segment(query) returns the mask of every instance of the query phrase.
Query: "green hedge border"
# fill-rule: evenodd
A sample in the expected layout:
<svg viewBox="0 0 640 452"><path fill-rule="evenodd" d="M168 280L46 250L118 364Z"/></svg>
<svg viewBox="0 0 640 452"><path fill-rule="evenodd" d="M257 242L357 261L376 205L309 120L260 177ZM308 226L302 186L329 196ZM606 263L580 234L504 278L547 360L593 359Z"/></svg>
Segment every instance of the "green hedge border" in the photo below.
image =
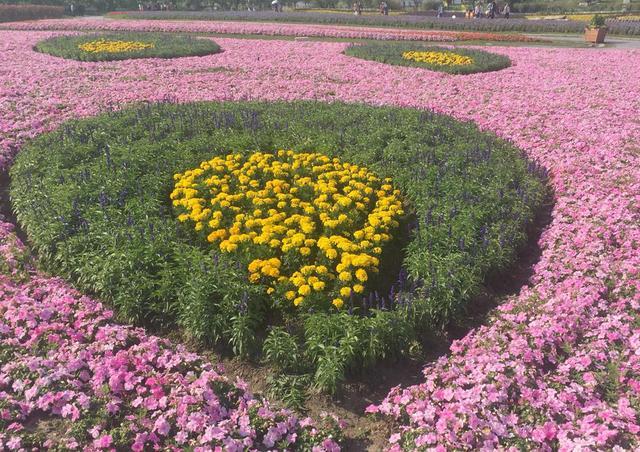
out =
<svg viewBox="0 0 640 452"><path fill-rule="evenodd" d="M345 48L344 55L394 65L422 68L451 74L462 75L484 72L497 71L511 66L511 61L509 57L479 50L457 47L450 48L435 46L426 46L414 43L368 43L364 44L355 44ZM403 59L402 54L407 51L446 51L473 58L474 62L470 65L452 66L442 66Z"/></svg>
<svg viewBox="0 0 640 452"><path fill-rule="evenodd" d="M88 34L68 36L60 36L47 39L37 43L34 47L36 51L64 58L87 62L108 61L148 58L172 58L192 56L204 56L219 53L221 50L220 46L210 39L164 33L118 33L96 34ZM155 48L145 49L137 51L117 53L92 53L81 50L79 46L85 43L99 39L130 41L137 41L154 44Z"/></svg>
<svg viewBox="0 0 640 452"><path fill-rule="evenodd" d="M470 124L421 110L336 103L297 102L291 103L221 103L156 104L74 121L36 139L19 153L11 170L11 200L20 225L24 228L45 269L69 279L82 289L114 304L121 319L165 327L177 324L198 340L226 345L238 355L247 356L258 350L266 334L263 352L267 360L285 373L308 373L317 386L334 392L347 372L372 365L383 358L407 352L417 340L460 314L478 292L488 274L505 269L514 262L517 250L526 240L525 226L531 223L546 195L535 166L521 157L520 150ZM274 151L278 149L319 152L364 166L384 177L392 177L415 213L401 273L389 294L379 297L371 290L366 298L354 302L362 315L351 315L348 308L337 314L296 310L290 303L275 311L261 288L249 283L246 269L202 240L194 240L194 233L176 220L169 197L173 184L172 174L195 167L211 156L246 150ZM393 274L383 261L382 274Z"/></svg>

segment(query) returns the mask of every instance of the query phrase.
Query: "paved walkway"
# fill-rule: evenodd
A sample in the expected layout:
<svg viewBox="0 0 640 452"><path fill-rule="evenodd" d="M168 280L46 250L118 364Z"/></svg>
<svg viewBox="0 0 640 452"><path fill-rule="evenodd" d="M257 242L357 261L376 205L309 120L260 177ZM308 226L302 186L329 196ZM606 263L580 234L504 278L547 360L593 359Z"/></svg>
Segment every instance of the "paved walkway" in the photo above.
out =
<svg viewBox="0 0 640 452"><path fill-rule="evenodd" d="M640 37L635 37L607 36L604 44L597 45L596 47L622 49L640 49ZM527 36L547 39L555 41L561 41L569 43L581 44L585 44L584 37L582 34L526 34Z"/></svg>

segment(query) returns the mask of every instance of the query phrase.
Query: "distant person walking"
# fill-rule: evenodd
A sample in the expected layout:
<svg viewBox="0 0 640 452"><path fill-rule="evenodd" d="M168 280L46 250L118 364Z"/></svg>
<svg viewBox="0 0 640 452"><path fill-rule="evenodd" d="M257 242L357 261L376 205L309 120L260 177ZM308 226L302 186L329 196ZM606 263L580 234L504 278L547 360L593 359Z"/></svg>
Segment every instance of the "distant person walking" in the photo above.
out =
<svg viewBox="0 0 640 452"><path fill-rule="evenodd" d="M443 14L443 6L441 3L438 7L437 12L437 18L442 18Z"/></svg>
<svg viewBox="0 0 640 452"><path fill-rule="evenodd" d="M503 9L503 11L502 13L505 19L509 19L510 13L510 7L509 3L506 3Z"/></svg>
<svg viewBox="0 0 640 452"><path fill-rule="evenodd" d="M491 1L488 5L487 16L491 19L495 18L496 9L496 5L494 1Z"/></svg>
<svg viewBox="0 0 640 452"><path fill-rule="evenodd" d="M476 18L481 18L482 16L482 7L480 3L478 3L475 5L474 16Z"/></svg>

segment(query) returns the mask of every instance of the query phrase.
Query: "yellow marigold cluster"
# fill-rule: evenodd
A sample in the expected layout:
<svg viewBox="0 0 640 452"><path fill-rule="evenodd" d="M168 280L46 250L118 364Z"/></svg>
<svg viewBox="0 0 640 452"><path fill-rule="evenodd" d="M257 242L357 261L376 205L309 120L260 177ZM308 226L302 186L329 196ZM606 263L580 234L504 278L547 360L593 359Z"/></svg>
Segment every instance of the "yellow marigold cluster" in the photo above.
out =
<svg viewBox="0 0 640 452"><path fill-rule="evenodd" d="M426 63L441 66L457 66L473 64L473 60L471 57L465 56L448 51L407 51L402 54L403 59Z"/></svg>
<svg viewBox="0 0 640 452"><path fill-rule="evenodd" d="M622 21L640 21L640 15L624 15L616 17L617 20Z"/></svg>
<svg viewBox="0 0 640 452"><path fill-rule="evenodd" d="M83 51L91 53L117 53L137 51L156 47L153 43L148 43L136 41L109 40L101 39L84 43L78 46Z"/></svg>
<svg viewBox="0 0 640 452"><path fill-rule="evenodd" d="M250 282L266 285L268 294L287 300L295 305L333 306L340 309L352 293L359 294L365 291L365 286L371 275L377 273L383 244L392 238L391 233L398 225L398 218L404 214L399 191L393 188L390 179L381 179L365 168L317 153L296 153L290 150L281 150L274 153L232 154L205 161L198 168L174 175L175 187L170 196L182 222L192 222L196 231L200 231L223 252L235 253L247 260Z"/></svg>

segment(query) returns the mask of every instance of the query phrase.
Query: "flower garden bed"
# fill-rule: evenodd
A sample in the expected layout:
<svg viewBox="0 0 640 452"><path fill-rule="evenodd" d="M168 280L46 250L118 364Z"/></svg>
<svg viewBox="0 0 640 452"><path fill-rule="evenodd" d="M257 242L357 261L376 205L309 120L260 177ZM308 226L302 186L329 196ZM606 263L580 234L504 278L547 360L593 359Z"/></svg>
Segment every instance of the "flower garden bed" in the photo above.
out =
<svg viewBox="0 0 640 452"><path fill-rule="evenodd" d="M230 104L160 105L65 125L60 131L42 137L20 153L12 171L12 202L18 217L46 268L74 281L78 287L114 304L123 319L151 324L178 324L198 340L226 345L235 353L247 357L260 350L281 371L312 374L315 386L334 393L347 372L369 366L385 357L403 354L422 334L454 319L479 289L486 276L510 266L544 195L535 167L521 159L517 150L476 130L474 126L414 110L300 103L296 104ZM269 327L276 327L260 342Z"/></svg>
<svg viewBox="0 0 640 452"><path fill-rule="evenodd" d="M113 15L112 18L138 20L175 20L236 21L322 24L331 25L355 25L364 27L411 28L416 29L470 31L490 33L512 33L516 32L535 33L568 33L581 32L589 18L580 22L564 20L529 19L513 17L507 20L467 20L462 11L456 20L449 17L440 18L408 14L391 16L369 15L356 16L348 13L306 12L292 12L278 13L267 11L172 11L166 12L147 11ZM640 24L627 21L622 16L616 19L610 19L607 24L613 34L640 35Z"/></svg>
<svg viewBox="0 0 640 452"><path fill-rule="evenodd" d="M253 40L219 39L225 53L196 59L125 61L91 65L32 52L34 44L55 34L50 32L0 31L0 50L7 63L0 70L0 168L7 169L16 153L34 136L53 129L69 119L93 115L137 101L178 101L259 99L268 100L317 99L421 107L470 121L511 141L548 170L555 197L552 221L539 240L542 255L531 271L530 282L490 313L487 323L452 344L448 355L427 363L417 385L396 387L382 403L367 391L357 400L377 405L369 410L385 415L379 423L368 427L367 420L334 405L329 408L350 419L353 427L343 427L351 442L381 450L387 447L413 449L442 448L449 449L510 448L544 450L637 450L639 445L640 332L638 326L640 303L638 200L640 173L640 127L637 123L640 53L636 50L500 48L515 64L499 78L492 73L473 75L478 86L490 86L498 95L476 95L466 77L447 77L432 71L419 71L348 58L341 43L261 41L259 60ZM24 271L17 270L11 281L2 276L1 289L16 296L0 296L0 306L46 315L51 299L63 298L77 318L90 315L96 305L63 282L32 269L38 291L23 281ZM49 429L62 415L49 412L49 417L17 415L0 434L1 447L15 447L35 429L67 438L63 430ZM0 341L13 347L2 363L14 361L48 364L41 357L49 342L25 343L18 357L15 346L25 333L24 326L6 328L8 316L0 316ZM24 392L34 384L19 375L2 375L0 393L18 401L19 410L32 410ZM17 249L6 218L1 225L0 256L12 269L29 251ZM156 417L173 417L170 404L144 414L145 427L134 434L152 435ZM213 434L229 425L216 417L203 417L198 428ZM49 384L61 387L77 380L72 372L62 372ZM175 386L189 385L188 367L175 368ZM70 337L83 338L83 322L66 323ZM162 359L181 361L186 352L172 346ZM157 360L145 368L144 378L164 373ZM81 359L92 343L74 342L72 349ZM97 363L111 356L111 347L106 347L93 355ZM118 375L123 369L113 364L107 375ZM390 384L377 374L382 392ZM93 447L93 436L78 445ZM382 442L368 442L384 435ZM65 366L73 360L63 356ZM66 417L75 411L68 406ZM79 408L82 420L87 412ZM136 344L127 342L125 350Z"/></svg>
<svg viewBox="0 0 640 452"><path fill-rule="evenodd" d="M467 41L471 40L517 42L544 42L545 40L514 33L501 33L425 30L411 30L349 26L339 26L308 24L290 24L243 22L174 21L132 20L123 21L92 19L78 19L68 20L63 19L50 21L44 20L33 22L19 22L0 25L0 29L45 30L112 31L150 32L203 33L238 34L245 35L313 37L348 39L403 40L414 41Z"/></svg>
<svg viewBox="0 0 640 452"><path fill-rule="evenodd" d="M478 50L458 48L429 47L404 44L369 43L360 45L352 45L345 50L346 55L393 65L417 67L454 74L470 74L480 72L496 71L510 66L512 61L506 56Z"/></svg>
<svg viewBox="0 0 640 452"><path fill-rule="evenodd" d="M107 61L144 58L172 58L188 56L201 56L218 53L221 49L216 43L209 39L194 38L187 36L178 36L171 34L137 33L112 33L110 34L96 34L53 37L36 44L35 50L56 56L83 61Z"/></svg>

